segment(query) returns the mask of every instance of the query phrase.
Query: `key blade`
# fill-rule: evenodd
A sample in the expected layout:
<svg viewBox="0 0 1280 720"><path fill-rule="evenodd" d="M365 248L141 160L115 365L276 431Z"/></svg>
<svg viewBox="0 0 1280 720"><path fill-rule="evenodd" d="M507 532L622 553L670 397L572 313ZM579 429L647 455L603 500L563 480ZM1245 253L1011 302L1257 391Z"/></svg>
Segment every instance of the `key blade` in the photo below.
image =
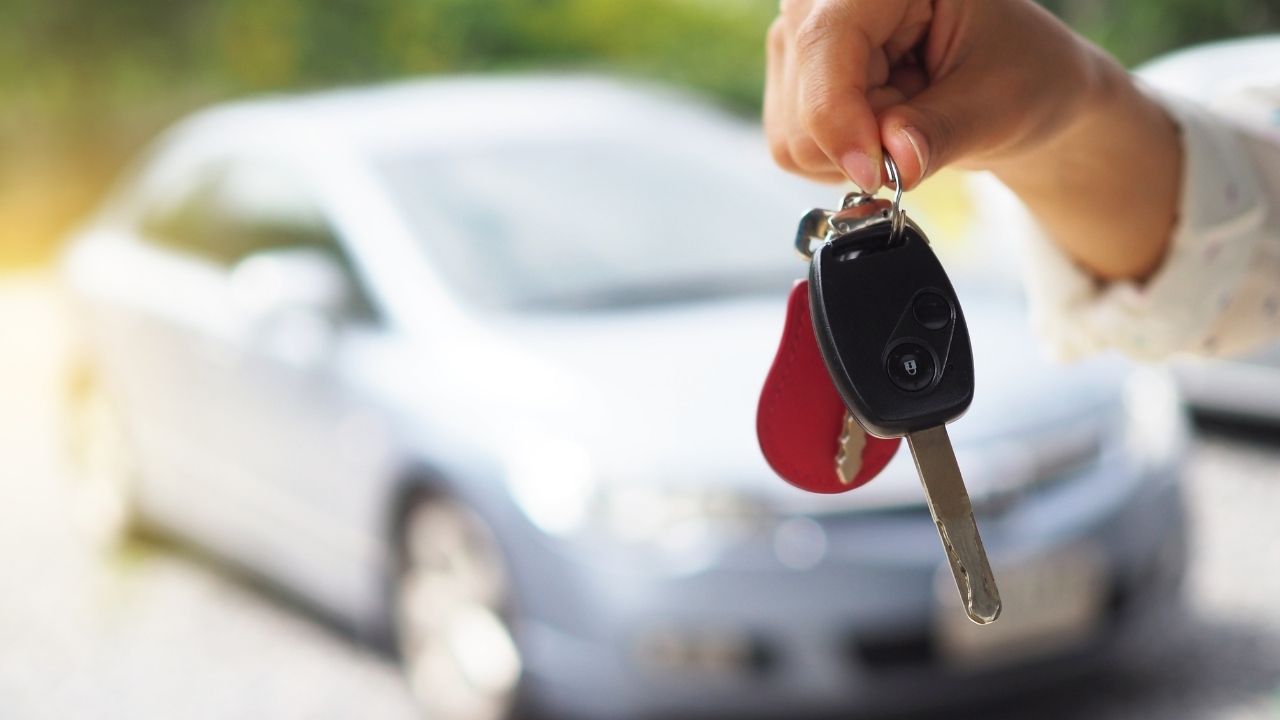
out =
<svg viewBox="0 0 1280 720"><path fill-rule="evenodd" d="M837 476L841 483L847 486L853 483L862 468L862 453L866 445L866 434L851 414L845 412L842 432L839 442L839 450L835 459Z"/></svg>
<svg viewBox="0 0 1280 720"><path fill-rule="evenodd" d="M940 425L926 430L910 433L907 437L926 496L927 503L936 525L968 616L975 624L984 625L995 621L1001 612L1001 600L973 514L971 504L945 426Z"/></svg>

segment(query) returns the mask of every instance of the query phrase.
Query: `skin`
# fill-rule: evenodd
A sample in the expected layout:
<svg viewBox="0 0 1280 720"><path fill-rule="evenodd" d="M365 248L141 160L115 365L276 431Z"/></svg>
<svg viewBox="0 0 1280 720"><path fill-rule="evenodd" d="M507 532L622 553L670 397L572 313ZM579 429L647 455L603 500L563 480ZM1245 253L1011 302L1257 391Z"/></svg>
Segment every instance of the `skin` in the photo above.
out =
<svg viewBox="0 0 1280 720"><path fill-rule="evenodd" d="M1050 235L1080 266L1103 280L1145 280L1160 266L1176 219L1183 154L1177 127L1163 108L1139 91L1123 67L1029 0L782 0L780 14L769 30L764 120L771 152L782 168L828 183L850 180L868 192L882 186L882 149L893 155L908 190L944 166L991 171L1020 197Z"/></svg>

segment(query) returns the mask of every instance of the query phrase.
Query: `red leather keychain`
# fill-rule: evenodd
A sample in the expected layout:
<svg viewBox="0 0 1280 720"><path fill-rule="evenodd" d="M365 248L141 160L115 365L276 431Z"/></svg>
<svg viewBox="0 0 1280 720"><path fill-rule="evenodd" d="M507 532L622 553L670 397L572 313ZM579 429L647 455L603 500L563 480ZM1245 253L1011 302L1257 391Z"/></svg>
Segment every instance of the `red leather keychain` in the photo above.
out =
<svg viewBox="0 0 1280 720"><path fill-rule="evenodd" d="M787 305L786 320L778 350L764 385L757 410L757 434L763 454L774 471L790 484L809 492L832 494L854 489L874 478L892 458L901 443L901 438L884 439L866 434L855 421L846 421L846 408L831 380L817 344L810 314L808 281L800 281L793 287ZM842 446L859 453L860 466L855 466L849 483L844 482L837 471L837 458ZM848 442L841 443L846 427L852 436Z"/></svg>

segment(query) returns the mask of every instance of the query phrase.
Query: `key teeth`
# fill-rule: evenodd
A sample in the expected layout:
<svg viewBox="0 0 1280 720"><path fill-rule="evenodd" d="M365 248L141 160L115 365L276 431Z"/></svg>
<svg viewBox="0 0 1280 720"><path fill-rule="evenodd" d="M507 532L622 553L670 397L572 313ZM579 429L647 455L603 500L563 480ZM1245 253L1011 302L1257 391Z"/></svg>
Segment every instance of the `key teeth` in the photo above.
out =
<svg viewBox="0 0 1280 720"><path fill-rule="evenodd" d="M986 625L995 622L999 617L1002 611L1002 601L993 578L984 576L980 573L977 580L983 584L982 593L975 593L973 585L975 579L966 566L956 558L956 564L964 577L966 590L965 605L966 613L972 622L979 625ZM978 596L983 598L987 601L980 607L977 600ZM954 551L948 542L947 551L954 556Z"/></svg>
<svg viewBox="0 0 1280 720"><path fill-rule="evenodd" d="M984 578L984 591L983 595L988 601L988 607L978 607L972 599L968 604L966 610L971 620L980 625L985 625L995 622L999 617L1002 611L1002 601L994 582L987 583Z"/></svg>
<svg viewBox="0 0 1280 720"><path fill-rule="evenodd" d="M908 433L907 437L914 456L927 501L941 540L967 616L976 624L985 625L994 622L1001 613L1002 605L998 590L947 433L944 425Z"/></svg>
<svg viewBox="0 0 1280 720"><path fill-rule="evenodd" d="M846 412L842 431L839 441L839 448L835 460L835 466L837 477L843 485L848 486L852 484L861 470L862 460L862 453L866 443L866 437L861 428L850 414Z"/></svg>
<svg viewBox="0 0 1280 720"><path fill-rule="evenodd" d="M966 614L971 621L980 626L991 624L998 619L1002 611L1002 602L995 584L984 582L984 591L981 595L991 601L990 607L978 608L973 586L974 579L954 547L943 523L935 520L936 525L946 553L954 571L963 579L962 598L964 602Z"/></svg>

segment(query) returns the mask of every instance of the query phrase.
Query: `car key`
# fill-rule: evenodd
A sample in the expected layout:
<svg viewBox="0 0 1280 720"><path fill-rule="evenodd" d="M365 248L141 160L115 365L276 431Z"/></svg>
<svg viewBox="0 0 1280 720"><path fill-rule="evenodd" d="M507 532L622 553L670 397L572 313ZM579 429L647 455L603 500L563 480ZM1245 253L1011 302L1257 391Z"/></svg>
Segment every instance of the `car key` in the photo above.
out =
<svg viewBox="0 0 1280 720"><path fill-rule="evenodd" d="M833 494L851 491L874 479L896 454L902 438L880 438L868 435L851 415L832 381L818 345L811 316L809 284L805 279L794 284L788 297L782 335L773 362L763 384L757 409L757 434L764 459L780 478L807 492ZM827 211L816 209L804 217L796 238L817 232L817 225L827 225ZM846 213L846 219L874 214L880 206L865 204ZM812 255L802 249L800 254L809 264Z"/></svg>
<svg viewBox="0 0 1280 720"><path fill-rule="evenodd" d="M847 222L839 212L827 214L828 230L822 243L812 253L809 288L815 333L828 371L847 408L867 431L879 437L906 437L967 614L977 624L987 624L999 617L1001 602L945 425L961 416L971 403L974 386L973 360L965 320L952 285L922 231L900 208L902 190L891 157L884 156L896 193L892 205L873 217ZM845 201L846 209L867 202L868 196L853 193Z"/></svg>
<svg viewBox="0 0 1280 720"><path fill-rule="evenodd" d="M852 484L857 478L863 467L862 456L867 443L867 436L863 429L852 415L846 411L842 424L842 430L839 440L839 447L835 460L837 476L841 483L847 486Z"/></svg>
<svg viewBox="0 0 1280 720"><path fill-rule="evenodd" d="M831 494L850 491L870 481L888 464L901 443L901 438L885 439L868 436L850 415L828 372L816 339L809 306L810 295L807 281L800 281L793 286L788 298L783 330L776 355L762 388L757 409L757 435L764 458L778 476L794 486L808 492Z"/></svg>

